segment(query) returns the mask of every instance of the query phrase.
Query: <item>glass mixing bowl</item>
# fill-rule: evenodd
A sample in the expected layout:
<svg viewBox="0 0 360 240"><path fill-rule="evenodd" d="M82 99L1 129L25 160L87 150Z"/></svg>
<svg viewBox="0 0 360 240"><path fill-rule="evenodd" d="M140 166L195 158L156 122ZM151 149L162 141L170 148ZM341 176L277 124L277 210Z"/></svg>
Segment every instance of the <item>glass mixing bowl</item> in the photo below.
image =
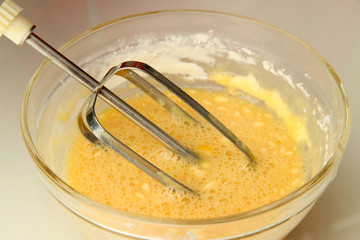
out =
<svg viewBox="0 0 360 240"><path fill-rule="evenodd" d="M128 60L136 60L148 63L180 84L205 88L215 85L206 79L212 71L223 71L242 76L252 72L257 80L257 87L280 97L282 103L288 107L290 114L304 120L304 126L299 142L305 152L307 164L307 182L297 190L270 204L259 208L238 214L224 217L193 220L182 220L148 217L117 210L90 199L76 190L67 183L64 169L66 162L66 155L71 143L72 137L78 133L76 118L80 108L90 92L51 63L47 61L37 70L26 91L22 106L21 119L22 132L28 149L40 174L42 180L49 191L69 212L74 220L89 239L271 239L282 239L302 220L335 176L349 135L349 103L341 82L333 69L319 54L306 44L287 33L270 25L245 17L215 12L195 11L164 11L136 15L119 19L94 28L70 41L61 49L62 53L84 68L97 79L101 79L109 68ZM124 82L115 86L122 95L131 89ZM266 103L268 96L254 96ZM269 106L276 108L277 103Z"/></svg>

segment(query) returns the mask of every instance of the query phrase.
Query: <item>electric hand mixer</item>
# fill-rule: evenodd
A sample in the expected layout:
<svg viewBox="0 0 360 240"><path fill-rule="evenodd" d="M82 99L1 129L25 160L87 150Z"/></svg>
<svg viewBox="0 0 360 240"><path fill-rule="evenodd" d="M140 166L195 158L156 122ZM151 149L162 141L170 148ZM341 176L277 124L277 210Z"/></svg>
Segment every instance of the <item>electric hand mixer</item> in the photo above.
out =
<svg viewBox="0 0 360 240"><path fill-rule="evenodd" d="M254 166L255 162L254 156L249 148L241 141L225 126L203 107L174 83L145 63L133 61L125 62L118 66L111 68L100 83L32 32L36 27L18 13L23 9L11 0L6 0L0 7L0 38L3 34L19 46L25 42L49 59L84 86L92 91L91 94L79 115L78 120L80 130L89 140L95 143L100 142L108 146L144 172L165 186L175 189L180 189L192 192L195 192L176 180L148 161L112 135L103 127L97 117L95 110L95 103L99 97L146 131L166 146L181 155L195 160L199 158L198 154L184 146L179 142L138 112L119 97L105 87L105 83L114 75L119 75L128 80L151 97L170 112L197 123L190 115L178 106L144 78L132 70L140 70L147 75L151 77L164 86L192 108L217 129L224 136L228 139L240 150L245 154L251 166Z"/></svg>

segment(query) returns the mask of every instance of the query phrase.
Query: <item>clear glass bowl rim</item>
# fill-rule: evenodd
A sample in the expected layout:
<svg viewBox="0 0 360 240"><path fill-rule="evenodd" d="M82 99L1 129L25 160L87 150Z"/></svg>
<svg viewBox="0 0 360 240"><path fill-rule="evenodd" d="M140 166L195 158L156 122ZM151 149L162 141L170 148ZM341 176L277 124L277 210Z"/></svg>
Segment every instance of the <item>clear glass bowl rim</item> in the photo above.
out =
<svg viewBox="0 0 360 240"><path fill-rule="evenodd" d="M205 219L183 220L143 216L143 215L125 212L95 201L87 197L73 188L53 172L42 159L32 139L27 121L27 108L32 89L35 84L50 63L48 59L43 62L34 74L27 87L22 102L20 119L21 121L21 131L26 146L35 164L40 172L61 190L85 204L96 208L100 210L119 217L135 219L137 220L162 224L189 225L210 224L228 222L246 218L270 211L287 203L308 192L323 180L337 165L341 159L345 147L350 133L350 127L351 123L350 116L350 106L347 94L340 79L335 71L323 56L306 43L289 33L279 28L265 22L245 16L218 11L181 9L177 10L168 10L154 11L131 15L119 18L94 27L80 34L69 41L59 48L60 53L65 50L89 34L109 25L140 17L162 14L181 13L208 14L220 15L239 19L257 24L276 31L301 45L318 58L318 59L329 71L337 85L342 96L345 108L345 123L344 130L333 154L326 164L316 175L300 188L288 195L270 204L251 210L237 214L223 217ZM60 201L61 204L80 217L80 215Z"/></svg>

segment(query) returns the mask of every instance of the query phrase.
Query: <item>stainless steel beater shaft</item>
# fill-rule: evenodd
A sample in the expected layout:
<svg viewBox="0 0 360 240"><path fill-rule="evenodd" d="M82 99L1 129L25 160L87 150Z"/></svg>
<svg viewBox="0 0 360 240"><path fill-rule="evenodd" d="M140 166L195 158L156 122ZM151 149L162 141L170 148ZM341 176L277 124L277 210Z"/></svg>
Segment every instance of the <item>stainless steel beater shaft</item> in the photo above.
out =
<svg viewBox="0 0 360 240"><path fill-rule="evenodd" d="M141 127L154 137L160 141L165 145L186 156L190 156L197 157L194 153L185 147L138 112L105 87L101 89L100 95L102 99ZM35 34L31 32L28 36L25 42L31 46L54 63L79 82L90 90L93 91L100 83L92 77L74 63L68 59L55 49L48 44Z"/></svg>

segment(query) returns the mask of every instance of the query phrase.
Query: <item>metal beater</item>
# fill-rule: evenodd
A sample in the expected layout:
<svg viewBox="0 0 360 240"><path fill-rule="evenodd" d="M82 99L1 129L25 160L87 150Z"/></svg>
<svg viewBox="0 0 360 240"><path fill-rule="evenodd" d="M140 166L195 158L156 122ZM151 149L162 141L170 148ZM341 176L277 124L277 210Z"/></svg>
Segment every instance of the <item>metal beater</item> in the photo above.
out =
<svg viewBox="0 0 360 240"><path fill-rule="evenodd" d="M184 156L194 159L198 159L198 155L194 152L184 146L138 112L111 91L104 86L107 81L114 75L119 75L128 80L143 91L157 101L170 112L177 114L192 121L196 121L191 116L178 106L146 80L135 72L134 69L140 70L164 86L197 112L235 145L240 150L245 154L251 166L255 163L254 157L250 149L241 141L227 128L210 113L180 88L164 76L148 65L144 63L132 61L125 62L118 66L111 68L100 82L97 81L84 71L48 44L34 33L35 26L19 14L23 9L11 0L5 0L0 7L0 38L3 34L19 46L25 42L42 54L87 88L91 90L91 94L79 115L78 121L80 129L84 135L90 140L94 142L100 141L114 150L127 160L165 186L176 189L180 189L192 192L194 191L176 180L148 161L134 151L109 133L101 124L98 119L95 110L95 103L99 97L146 131L169 148Z"/></svg>

